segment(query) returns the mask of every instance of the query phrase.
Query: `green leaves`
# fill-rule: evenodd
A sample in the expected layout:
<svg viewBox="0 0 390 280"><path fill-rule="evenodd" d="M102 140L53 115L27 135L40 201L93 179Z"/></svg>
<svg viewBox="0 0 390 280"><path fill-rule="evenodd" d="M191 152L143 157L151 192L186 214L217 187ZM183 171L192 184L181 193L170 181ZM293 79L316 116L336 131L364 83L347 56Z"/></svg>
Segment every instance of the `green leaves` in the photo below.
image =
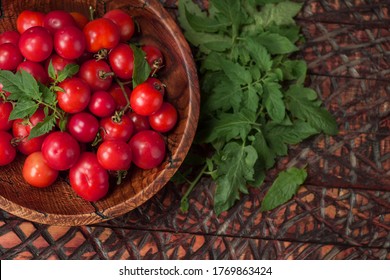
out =
<svg viewBox="0 0 390 280"><path fill-rule="evenodd" d="M133 51L134 57L134 64L132 81L133 83L133 87L135 87L140 84L144 82L149 76L151 72L151 68L148 63L146 59L146 55L144 51L140 48L132 44L130 45Z"/></svg>
<svg viewBox="0 0 390 280"><path fill-rule="evenodd" d="M191 0L179 1L179 21L188 41L198 49L195 55L199 62L202 99L202 104L196 143L202 146L208 144L213 153L203 161L209 173L217 184L214 200L214 207L217 214L230 208L240 197L241 193L248 193L248 186L259 187L279 157L287 155L289 146L298 144L308 138L321 132L332 135L337 133L337 122L322 105L315 90L304 87L307 70L306 62L302 60L290 59L290 55L299 50L295 43L301 38L299 26L295 24L294 18L303 5L292 1L280 0L210 0L209 11L203 11ZM307 176L306 171L294 168L280 173L266 196L261 210L269 210L285 202L294 195Z"/></svg>

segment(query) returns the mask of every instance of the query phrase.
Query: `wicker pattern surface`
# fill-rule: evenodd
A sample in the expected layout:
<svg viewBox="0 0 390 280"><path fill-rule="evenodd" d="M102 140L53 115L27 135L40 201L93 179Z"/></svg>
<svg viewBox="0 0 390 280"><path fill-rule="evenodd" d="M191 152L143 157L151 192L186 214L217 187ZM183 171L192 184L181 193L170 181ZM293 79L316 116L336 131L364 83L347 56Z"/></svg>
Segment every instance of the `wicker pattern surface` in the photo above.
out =
<svg viewBox="0 0 390 280"><path fill-rule="evenodd" d="M188 213L181 213L179 207L181 197L186 187L169 184L149 201L135 210L111 221L91 226L71 227L48 226L23 220L4 212L0 212L0 259L390 259L390 84L388 80L390 76L390 0L307 0L298 20L307 40L300 53L309 63L310 87L317 90L328 108L337 118L340 128L340 134L334 137L320 136L290 149L290 156L280 160L275 170L294 164L308 164L309 177L306 184L290 202L272 211L264 213L259 212L259 205L275 173L271 173L263 189L254 189L230 210L217 217L212 210L212 194L215 186L209 178L203 178L190 197L190 208ZM162 1L171 14L176 16L176 1ZM207 7L207 1L199 1L203 7Z"/></svg>

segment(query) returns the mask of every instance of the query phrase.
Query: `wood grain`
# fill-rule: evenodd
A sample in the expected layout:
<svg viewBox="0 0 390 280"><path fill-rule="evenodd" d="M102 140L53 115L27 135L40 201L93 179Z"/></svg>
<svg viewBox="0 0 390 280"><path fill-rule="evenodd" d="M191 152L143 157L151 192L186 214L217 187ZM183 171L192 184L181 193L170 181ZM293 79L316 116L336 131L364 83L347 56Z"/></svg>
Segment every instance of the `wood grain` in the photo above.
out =
<svg viewBox="0 0 390 280"><path fill-rule="evenodd" d="M45 12L56 9L64 9L70 11L76 10L86 14L90 5L97 8L97 13L101 15L112 9L119 8L131 14L140 27L141 33L137 34L140 43L154 44L162 50L165 60L164 68L159 73L159 77L166 85L167 93L166 97L178 110L179 120L174 130L166 136L168 155L164 162L159 167L152 170L142 171L133 167L130 171L128 176L120 186L112 185L108 196L95 203L89 203L76 196L65 179L58 180L55 184L44 190L32 188L24 182L21 176L23 157L19 157L16 162L8 166L0 168L0 204L2 209L28 220L47 224L66 225L77 225L90 224L117 217L135 208L145 202L162 188L176 171L185 157L192 142L197 125L199 110L199 94L197 73L190 49L180 30L172 18L158 1L151 0L109 1L40 1L1 1L3 16L0 21L0 31L15 29L15 20L19 12L25 9L31 9Z"/></svg>

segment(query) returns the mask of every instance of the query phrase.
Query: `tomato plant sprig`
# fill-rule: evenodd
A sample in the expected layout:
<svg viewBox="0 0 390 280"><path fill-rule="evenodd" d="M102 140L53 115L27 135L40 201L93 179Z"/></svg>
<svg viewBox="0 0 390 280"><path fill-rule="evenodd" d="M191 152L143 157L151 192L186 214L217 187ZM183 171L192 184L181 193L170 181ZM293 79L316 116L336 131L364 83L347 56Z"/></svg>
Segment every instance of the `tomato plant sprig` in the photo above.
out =
<svg viewBox="0 0 390 280"><path fill-rule="evenodd" d="M258 187L262 185L268 170L274 166L278 158L288 154L288 145L297 144L309 137L321 133L332 135L337 133L337 124L334 118L322 105L315 91L304 86L307 69L306 61L291 58L291 54L299 50L297 45L302 36L294 18L302 8L302 4L291 1L281 0L210 0L207 12L202 10L190 0L179 1L179 22L187 39L196 49L195 57L199 63L201 97L202 101L196 143L209 146L213 152L202 161L201 174L208 174L216 181L216 189L214 197L214 208L217 214L229 209L240 197L241 193L248 193L248 186ZM292 167L279 173L261 204L261 210L270 210L288 201L296 192L307 176L305 168ZM182 210L188 209L188 191L182 199ZM197 176L191 184L191 189L202 176ZM190 154L187 161L193 160Z"/></svg>

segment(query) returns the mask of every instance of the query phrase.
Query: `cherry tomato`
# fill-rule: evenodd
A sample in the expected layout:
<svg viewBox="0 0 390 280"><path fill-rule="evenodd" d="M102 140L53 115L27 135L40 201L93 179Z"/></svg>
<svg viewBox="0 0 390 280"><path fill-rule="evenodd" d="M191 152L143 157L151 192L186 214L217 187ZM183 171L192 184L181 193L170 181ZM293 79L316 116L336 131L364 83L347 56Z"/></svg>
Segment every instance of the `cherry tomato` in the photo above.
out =
<svg viewBox="0 0 390 280"><path fill-rule="evenodd" d="M117 46L120 40L120 31L118 26L114 22L109 19L105 18L101 18L90 21L86 24L83 30L85 35L87 44L86 47L87 51L92 52L97 52L102 49L111 49Z"/></svg>
<svg viewBox="0 0 390 280"><path fill-rule="evenodd" d="M124 141L118 140L108 140L101 143L97 151L97 158L99 162L102 167L108 170L115 171L127 170L130 168L132 159L132 152L129 144Z"/></svg>
<svg viewBox="0 0 390 280"><path fill-rule="evenodd" d="M69 64L74 64L77 62L74 60L66 59L62 57L55 53L54 53L46 60L45 64L45 68L44 68L48 73L49 64L51 60L56 76L60 70L61 71Z"/></svg>
<svg viewBox="0 0 390 280"><path fill-rule="evenodd" d="M6 31L0 34L0 44L9 43L10 43L18 47L19 40L20 38L20 34L16 31Z"/></svg>
<svg viewBox="0 0 390 280"><path fill-rule="evenodd" d="M92 114L85 112L81 112L71 116L67 124L67 128L70 133L74 138L80 142L85 143L92 142L95 138L98 132L99 128L99 122Z"/></svg>
<svg viewBox="0 0 390 280"><path fill-rule="evenodd" d="M16 151L15 147L11 144L12 138L13 138L11 134L5 131L0 131L0 166L4 166L10 163L15 159L16 155Z"/></svg>
<svg viewBox="0 0 390 280"><path fill-rule="evenodd" d="M105 61L101 60L97 61L92 59L87 61L82 64L79 71L78 76L88 83L92 91L96 91L101 90L105 91L109 89L112 83L113 77L113 73L109 65Z"/></svg>
<svg viewBox="0 0 390 280"><path fill-rule="evenodd" d="M27 72L32 75L35 79L43 84L44 84L48 83L49 79L47 71L45 71L44 67L39 63L26 60L25 62L20 63L16 70L19 71L23 70Z"/></svg>
<svg viewBox="0 0 390 280"><path fill-rule="evenodd" d="M133 51L128 44L121 43L109 52L109 62L112 69L115 74L121 79L125 80L129 80L132 78L134 66L134 56Z"/></svg>
<svg viewBox="0 0 390 280"><path fill-rule="evenodd" d="M83 80L77 77L71 77L73 78L68 78L59 84L59 85L64 91L57 92L57 98L59 107L63 110L68 113L77 113L83 111L88 106L91 96L91 92L90 88L87 83Z"/></svg>
<svg viewBox="0 0 390 280"><path fill-rule="evenodd" d="M144 82L146 82L150 84L156 89L164 96L165 95L165 91L166 85L160 80L154 77L150 77Z"/></svg>
<svg viewBox="0 0 390 280"><path fill-rule="evenodd" d="M91 99L89 103L89 111L93 114L98 117L106 117L110 116L114 113L116 108L116 104L114 98L108 92L104 91L97 91L92 94Z"/></svg>
<svg viewBox="0 0 390 280"><path fill-rule="evenodd" d="M110 95L114 98L116 105L116 109L118 110L122 110L126 105L127 107L127 100L122 89L117 83L113 83L109 90L108 91ZM127 96L128 100L130 100L131 90L129 87L125 86L123 86L123 88Z"/></svg>
<svg viewBox="0 0 390 280"><path fill-rule="evenodd" d="M79 58L84 53L86 45L86 41L83 32L78 28L74 26L66 26L59 29L55 32L54 37L54 48L57 54L66 59L70 60Z"/></svg>
<svg viewBox="0 0 390 280"><path fill-rule="evenodd" d="M35 26L43 26L43 25L45 14L40 12L26 10L21 12L18 16L16 23L18 32L21 34L27 30L28 29Z"/></svg>
<svg viewBox="0 0 390 280"><path fill-rule="evenodd" d="M55 131L57 132L51 132L45 139L42 145L42 152L45 159L50 167L56 170L66 170L72 167L77 161L80 155L80 147L78 143L73 136L66 132Z"/></svg>
<svg viewBox="0 0 390 280"><path fill-rule="evenodd" d="M135 87L130 97L130 105L134 112L141 115L148 116L159 110L163 102L163 95L156 89L148 83L145 82Z"/></svg>
<svg viewBox="0 0 390 280"><path fill-rule="evenodd" d="M23 60L23 57L18 47L11 43L5 43L0 45L0 69L5 70L14 71L17 67Z"/></svg>
<svg viewBox="0 0 390 280"><path fill-rule="evenodd" d="M130 140L129 144L132 151L132 162L140 168L145 169L151 169L156 167L161 164L165 157L166 153L166 149L164 140L162 136L158 133L154 131L150 130L144 130L134 135Z"/></svg>
<svg viewBox="0 0 390 280"><path fill-rule="evenodd" d="M134 126L134 133L145 130L149 130L150 128L149 120L148 116L143 116L136 113L134 112L132 112L128 114L128 115L132 121Z"/></svg>
<svg viewBox="0 0 390 280"><path fill-rule="evenodd" d="M103 16L103 18L107 18L111 20L119 27L120 31L120 39L123 43L131 39L135 31L135 25L133 20L131 16L122 10L116 9L113 10L109 11Z"/></svg>
<svg viewBox="0 0 390 280"><path fill-rule="evenodd" d="M72 16L76 23L78 27L82 30L89 21L87 17L79 12L70 12L71 17Z"/></svg>
<svg viewBox="0 0 390 280"><path fill-rule="evenodd" d="M48 30L40 26L36 26L29 29L22 33L19 42L19 48L23 56L27 59L31 61L37 62L41 62L48 58L51 54L53 50L53 41L52 36Z"/></svg>
<svg viewBox="0 0 390 280"><path fill-rule="evenodd" d="M107 193L109 189L109 178L108 173L98 162L96 154L89 152L83 152L80 157L76 164L71 168L69 172L69 176L70 184L72 188L79 196L88 201L96 201L104 197Z"/></svg>
<svg viewBox="0 0 390 280"><path fill-rule="evenodd" d="M31 154L26 158L23 166L22 175L26 182L32 186L39 188L44 188L49 186L53 184L56 180L58 176L59 172L55 170L48 165L41 152L38 151Z"/></svg>
<svg viewBox="0 0 390 280"><path fill-rule="evenodd" d="M164 60L162 53L159 48L156 47L151 45L145 45L140 48L146 53L146 58L148 62L148 63L152 69L152 73L153 71L154 73L158 70L163 66Z"/></svg>
<svg viewBox="0 0 390 280"><path fill-rule="evenodd" d="M70 26L74 26L76 27L77 25L74 19L68 12L61 10L56 10L48 12L45 16L43 26L47 29L53 34L57 31L65 27Z"/></svg>
<svg viewBox="0 0 390 280"><path fill-rule="evenodd" d="M158 111L149 116L149 121L150 125L155 131L163 133L166 132L170 131L176 124L178 117L177 111L173 105L167 102L164 102Z"/></svg>
<svg viewBox="0 0 390 280"><path fill-rule="evenodd" d="M0 98L0 131L6 131L12 128L13 122L13 120L9 120L10 115L13 109L13 107L12 103L4 101L3 102Z"/></svg>
<svg viewBox="0 0 390 280"><path fill-rule="evenodd" d="M117 140L128 141L132 135L134 130L132 121L130 119L127 115L124 115L119 122L114 121L111 117L107 117L102 119L101 118L100 125L102 129L102 136L103 140Z"/></svg>
<svg viewBox="0 0 390 280"><path fill-rule="evenodd" d="M47 134L42 135L31 139L28 139L32 128L45 119L45 115L43 109L38 109L29 119L28 121L21 119L16 119L13 124L12 131L14 137L19 140L18 143L17 148L22 154L27 155L31 154L34 152L40 151L44 140Z"/></svg>

